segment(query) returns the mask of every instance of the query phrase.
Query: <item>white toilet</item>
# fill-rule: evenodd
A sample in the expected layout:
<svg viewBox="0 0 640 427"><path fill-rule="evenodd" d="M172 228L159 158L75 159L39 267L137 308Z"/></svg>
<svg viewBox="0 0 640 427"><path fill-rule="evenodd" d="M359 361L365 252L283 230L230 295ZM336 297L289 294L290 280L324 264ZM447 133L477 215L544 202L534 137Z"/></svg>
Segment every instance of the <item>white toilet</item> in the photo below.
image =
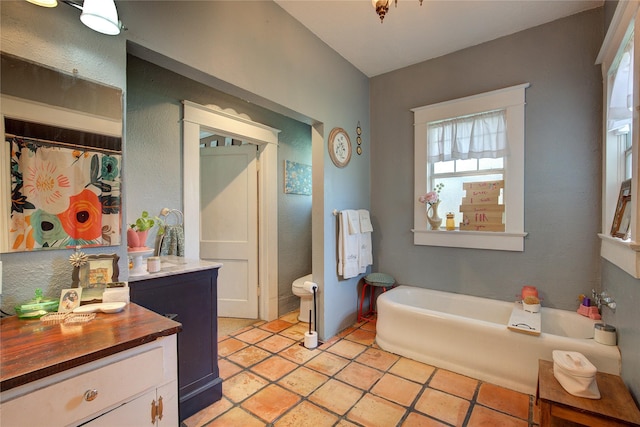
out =
<svg viewBox="0 0 640 427"><path fill-rule="evenodd" d="M306 290L303 287L304 282L308 281L312 281L312 274L310 274L299 278L293 281L292 287L292 291L294 295L300 297L300 310L298 319L303 322L309 322L309 311L313 309L313 293Z"/></svg>

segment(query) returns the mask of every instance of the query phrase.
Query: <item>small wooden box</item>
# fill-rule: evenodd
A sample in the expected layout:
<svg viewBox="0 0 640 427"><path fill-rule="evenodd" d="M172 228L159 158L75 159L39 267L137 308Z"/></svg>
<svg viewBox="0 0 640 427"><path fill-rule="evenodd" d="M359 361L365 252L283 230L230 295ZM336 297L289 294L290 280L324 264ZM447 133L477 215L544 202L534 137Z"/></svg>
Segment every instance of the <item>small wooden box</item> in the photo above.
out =
<svg viewBox="0 0 640 427"><path fill-rule="evenodd" d="M468 223L470 224L459 223L459 229L465 231L478 231L501 232L505 232L505 224L481 224L483 223L474 224Z"/></svg>
<svg viewBox="0 0 640 427"><path fill-rule="evenodd" d="M467 191L472 190L480 191L481 190L487 191L488 190L498 190L504 187L504 180L500 180L498 181L471 182L463 183L463 190Z"/></svg>

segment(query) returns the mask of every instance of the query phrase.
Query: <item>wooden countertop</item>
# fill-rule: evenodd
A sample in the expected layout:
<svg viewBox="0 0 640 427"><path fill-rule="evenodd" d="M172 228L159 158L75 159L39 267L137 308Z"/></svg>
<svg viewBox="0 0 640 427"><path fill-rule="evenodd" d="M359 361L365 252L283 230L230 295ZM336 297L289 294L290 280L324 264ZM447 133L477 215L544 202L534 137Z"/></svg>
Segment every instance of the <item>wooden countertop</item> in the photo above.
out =
<svg viewBox="0 0 640 427"><path fill-rule="evenodd" d="M181 324L130 302L122 312L111 314L97 313L96 318L88 322L69 325L61 324L48 324L39 320L24 320L14 316L0 319L0 391L4 391L102 358L176 333L181 330Z"/></svg>

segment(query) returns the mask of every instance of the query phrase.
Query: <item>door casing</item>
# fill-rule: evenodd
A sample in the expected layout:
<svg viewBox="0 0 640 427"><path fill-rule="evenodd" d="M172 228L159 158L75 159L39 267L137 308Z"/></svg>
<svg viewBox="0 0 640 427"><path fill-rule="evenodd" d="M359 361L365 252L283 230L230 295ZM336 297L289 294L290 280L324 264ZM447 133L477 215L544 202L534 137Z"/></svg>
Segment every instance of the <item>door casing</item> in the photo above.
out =
<svg viewBox="0 0 640 427"><path fill-rule="evenodd" d="M225 135L261 146L258 173L258 220L259 224L258 239L258 255L259 317L263 320L275 320L278 315L278 298L277 189L277 164L278 130L242 117L184 100L183 131L183 190L185 249L185 257L191 259L200 259L199 248L200 222L200 128L205 127Z"/></svg>

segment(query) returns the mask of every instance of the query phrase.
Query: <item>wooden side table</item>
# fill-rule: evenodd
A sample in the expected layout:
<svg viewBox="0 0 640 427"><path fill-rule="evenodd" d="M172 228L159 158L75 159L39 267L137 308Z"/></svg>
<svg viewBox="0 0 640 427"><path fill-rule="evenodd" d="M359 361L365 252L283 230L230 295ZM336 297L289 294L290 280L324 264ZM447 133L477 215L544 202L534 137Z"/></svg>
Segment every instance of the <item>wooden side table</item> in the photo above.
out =
<svg viewBox="0 0 640 427"><path fill-rule="evenodd" d="M549 361L539 360L539 367L537 393L536 397L539 404L541 413L540 422L541 427L553 426L553 421L558 418L596 427L619 426L640 426L640 412L620 376L597 372L596 381L601 394L601 399L592 399L577 397L567 393L553 375L553 363Z"/></svg>

